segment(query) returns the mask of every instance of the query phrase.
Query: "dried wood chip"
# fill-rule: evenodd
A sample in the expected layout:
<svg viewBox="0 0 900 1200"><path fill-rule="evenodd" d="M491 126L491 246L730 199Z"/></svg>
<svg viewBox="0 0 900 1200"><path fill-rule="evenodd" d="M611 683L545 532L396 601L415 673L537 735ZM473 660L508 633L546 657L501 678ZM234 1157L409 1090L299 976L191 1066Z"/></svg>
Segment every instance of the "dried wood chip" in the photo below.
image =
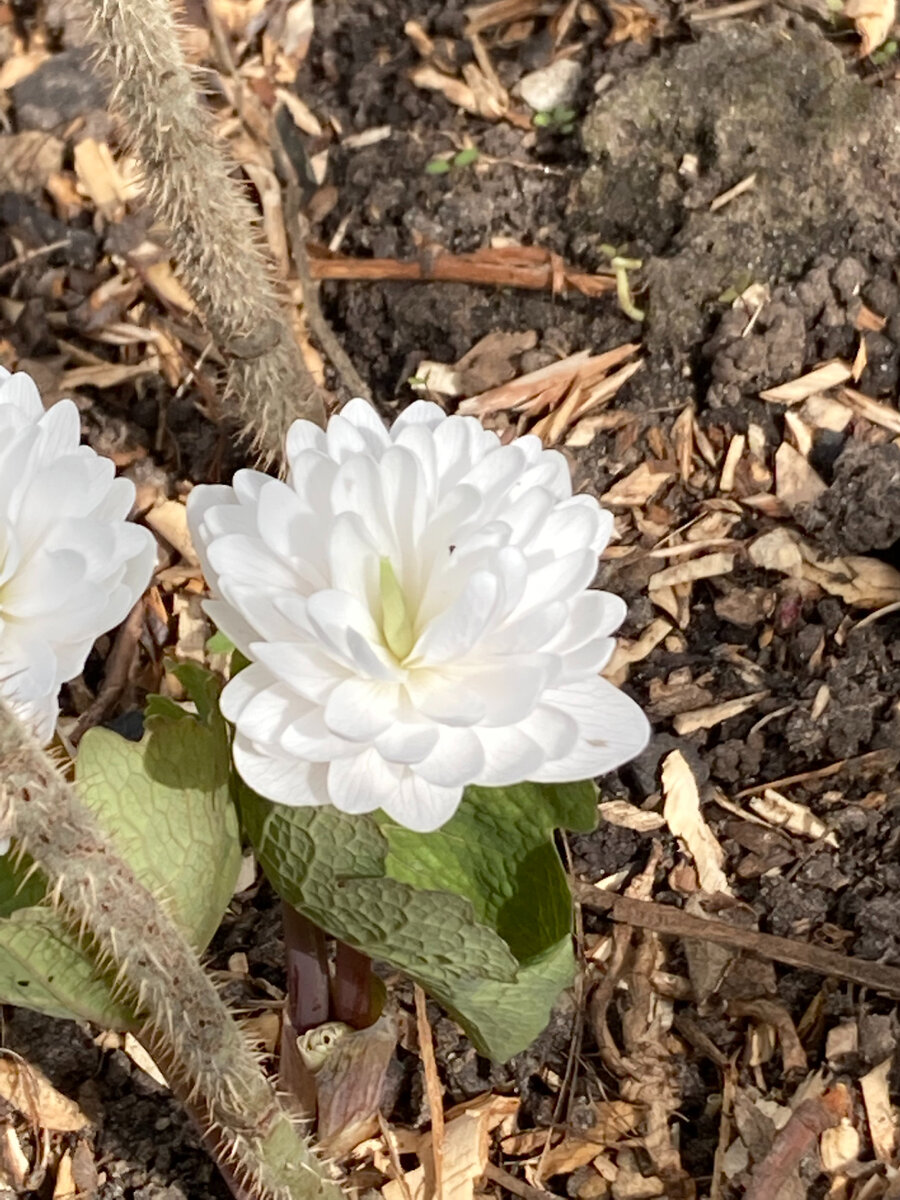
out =
<svg viewBox="0 0 900 1200"><path fill-rule="evenodd" d="M458 409L462 415L475 415L481 418L489 414L512 409L537 413L561 401L575 383L580 385L583 397L588 397L592 389L606 380L610 372L634 356L640 347L638 343L627 343L593 357L586 349L563 359L465 400ZM584 404L577 415L583 415Z"/></svg>
<svg viewBox="0 0 900 1200"><path fill-rule="evenodd" d="M709 208L712 213L723 207L741 195L755 187L757 179L755 171L730 188L717 196L710 202Z"/></svg>
<svg viewBox="0 0 900 1200"><path fill-rule="evenodd" d="M578 380L574 382L568 394L556 410L550 413L531 428L530 432L540 437L548 445L554 445L573 422L612 400L621 388L642 366L642 361L638 360L622 367L611 375L589 386Z"/></svg>
<svg viewBox="0 0 900 1200"><path fill-rule="evenodd" d="M555 3L547 4L546 0L491 0L487 3L467 8L465 14L467 21L465 29L466 36L500 25L522 20L548 11L552 12L557 7Z"/></svg>
<svg viewBox="0 0 900 1200"><path fill-rule="evenodd" d="M854 327L861 332L882 332L887 324L886 318L869 309L865 304L860 303L854 319Z"/></svg>
<svg viewBox="0 0 900 1200"><path fill-rule="evenodd" d="M136 198L141 192L136 180L126 178L115 161L107 143L97 143L93 138L85 138L76 145L74 151L74 167L79 182L95 207L107 221L116 222L124 217L128 200Z"/></svg>
<svg viewBox="0 0 900 1200"><path fill-rule="evenodd" d="M11 1123L5 1123L0 1135L0 1186L7 1187L17 1193L24 1190L24 1184L30 1173L30 1163L23 1149L16 1130Z"/></svg>
<svg viewBox="0 0 900 1200"><path fill-rule="evenodd" d="M735 558L734 553L716 552L663 569L649 578L648 587L652 593L662 588L671 587L701 579L725 575L733 570Z"/></svg>
<svg viewBox="0 0 900 1200"><path fill-rule="evenodd" d="M63 372L60 383L60 391L67 394L81 387L88 386L99 388L115 387L121 384L148 374L158 374L159 364L154 355L143 363L132 366L118 363L104 363L104 365L80 367Z"/></svg>
<svg viewBox="0 0 900 1200"><path fill-rule="evenodd" d="M187 561L193 564L198 564L199 560L192 543L186 520L186 507L184 503L174 500L163 500L145 515L145 523L179 553Z"/></svg>
<svg viewBox="0 0 900 1200"><path fill-rule="evenodd" d="M24 1116L40 1128L53 1132L68 1133L79 1132L87 1127L89 1121L75 1101L59 1092L38 1068L18 1058L0 1058L0 1096Z"/></svg>
<svg viewBox="0 0 900 1200"><path fill-rule="evenodd" d="M301 131L312 137L321 137L323 133L323 127L318 118L296 94L287 88L276 88L276 95L280 104L287 109L294 122ZM342 140L342 145L346 148L358 148L359 143L352 145L353 138L349 137ZM372 130L368 130L355 136L363 139ZM388 126L388 136L390 135L390 127ZM361 144L371 144L365 141Z"/></svg>
<svg viewBox="0 0 900 1200"><path fill-rule="evenodd" d="M423 89L441 92L450 103L476 116L482 116L475 92L467 83L427 63L422 63L413 68L410 77L414 85Z"/></svg>
<svg viewBox="0 0 900 1200"><path fill-rule="evenodd" d="M722 892L732 894L724 870L724 852L701 814L699 793L696 781L689 765L680 751L674 750L665 757L662 770L662 788L664 799L663 815L672 833L683 841L695 863L701 888L708 893Z"/></svg>
<svg viewBox="0 0 900 1200"><path fill-rule="evenodd" d="M775 456L776 496L792 510L802 504L812 504L828 487L803 455L787 442L782 442Z"/></svg>
<svg viewBox="0 0 900 1200"><path fill-rule="evenodd" d="M643 833L653 832L663 827L666 823L665 818L658 813L643 810L625 801L616 800L600 803L598 807L602 819L609 824Z"/></svg>
<svg viewBox="0 0 900 1200"><path fill-rule="evenodd" d="M802 1046L795 1026L788 1011L779 1001L763 998L737 999L729 1002L729 1012L736 1016L748 1016L771 1027L777 1034L781 1049L785 1072L806 1071L808 1066L806 1054Z"/></svg>
<svg viewBox="0 0 900 1200"><path fill-rule="evenodd" d="M72 1152L66 1148L59 1162L51 1200L73 1200L79 1190L75 1182L72 1161Z"/></svg>
<svg viewBox="0 0 900 1200"><path fill-rule="evenodd" d="M694 442L693 431L694 415L692 406L688 406L681 412L672 425L671 434L674 446L675 454L682 480L686 483L690 478L693 466L693 456Z"/></svg>
<svg viewBox="0 0 900 1200"><path fill-rule="evenodd" d="M788 410L785 414L785 428L790 434L793 446L804 458L808 458L813 448L813 437L811 428L805 423L798 412Z"/></svg>
<svg viewBox="0 0 900 1200"><path fill-rule="evenodd" d="M618 684L626 680L629 666L646 658L652 651L672 630L672 624L662 618L655 618L641 633L638 639L633 642L619 641L613 654L603 673L609 679Z"/></svg>
<svg viewBox="0 0 900 1200"><path fill-rule="evenodd" d="M837 595L850 604L865 608L876 609L900 601L900 572L880 560L863 556L848 556L836 559L823 559L793 530L779 527L764 534L749 544L748 553L751 563L765 569L800 578L817 585L830 594Z"/></svg>
<svg viewBox="0 0 900 1200"><path fill-rule="evenodd" d="M896 18L896 7L895 0L844 0L844 16L852 20L861 39L860 56L864 57L869 55L886 41Z"/></svg>
<svg viewBox="0 0 900 1200"><path fill-rule="evenodd" d="M852 376L851 366L842 360L835 359L792 381L761 392L760 398L767 401L790 405L800 402L815 394L826 391L831 388L847 382Z"/></svg>
<svg viewBox="0 0 900 1200"><path fill-rule="evenodd" d="M746 445L746 435L737 433L731 440L723 465L719 483L719 491L725 493L729 492L733 489L736 469Z"/></svg>
<svg viewBox="0 0 900 1200"><path fill-rule="evenodd" d="M889 1057L859 1079L873 1148L876 1158L882 1162L893 1164L897 1143L897 1129L894 1111L890 1100L889 1077L893 1061Z"/></svg>
<svg viewBox="0 0 900 1200"><path fill-rule="evenodd" d="M852 366L852 378L854 383L858 383L868 364L868 355L867 346L865 338L861 338L859 344Z"/></svg>
<svg viewBox="0 0 900 1200"><path fill-rule="evenodd" d="M836 835L828 830L828 826L806 806L791 800L772 788L766 788L762 795L751 797L748 803L751 809L759 816L776 826L785 828L790 832L811 840L823 839L833 846L837 845Z"/></svg>
<svg viewBox="0 0 900 1200"><path fill-rule="evenodd" d="M858 1158L861 1147L860 1134L852 1124L849 1118L843 1118L839 1126L823 1131L820 1140L820 1153L823 1167L827 1172L834 1173L843 1169Z"/></svg>
<svg viewBox="0 0 900 1200"><path fill-rule="evenodd" d="M637 468L614 484L601 498L602 503L611 506L642 507L675 477L675 472L669 464L658 462L643 462Z"/></svg>
<svg viewBox="0 0 900 1200"><path fill-rule="evenodd" d="M838 433L843 432L852 419L852 413L846 404L826 396L815 395L808 398L803 404L799 411L799 416L811 427Z"/></svg>
<svg viewBox="0 0 900 1200"><path fill-rule="evenodd" d="M900 413L894 408L868 397L854 389L844 387L841 391L840 398L851 408L853 412L874 424L887 429L896 434L900 434Z"/></svg>
<svg viewBox="0 0 900 1200"><path fill-rule="evenodd" d="M453 1115L454 1109L447 1113L443 1151L443 1200L474 1200L476 1185L483 1175L488 1164L489 1134L508 1115L518 1109L518 1099L491 1095L478 1098ZM383 1200L433 1200L433 1176L429 1162L431 1137L427 1134L418 1139L414 1151L426 1162L406 1174L402 1180L391 1180L382 1187ZM404 1147L404 1152L414 1147Z"/></svg>
<svg viewBox="0 0 900 1200"><path fill-rule="evenodd" d="M632 1135L640 1127L641 1111L635 1104L620 1100L595 1102L596 1121L582 1132L565 1137L557 1146L550 1149L543 1157L538 1178L542 1180L558 1174L567 1174L591 1162L607 1148Z"/></svg>
<svg viewBox="0 0 900 1200"><path fill-rule="evenodd" d="M633 415L624 411L608 411L581 418L566 436L565 445L573 447L583 447L589 445L599 432L610 432L619 430L630 424L634 423L635 419Z"/></svg>
<svg viewBox="0 0 900 1200"><path fill-rule="evenodd" d="M673 726L678 734L685 736L700 729L710 728L747 711L769 695L769 691L758 691L745 696L684 712L674 717Z"/></svg>

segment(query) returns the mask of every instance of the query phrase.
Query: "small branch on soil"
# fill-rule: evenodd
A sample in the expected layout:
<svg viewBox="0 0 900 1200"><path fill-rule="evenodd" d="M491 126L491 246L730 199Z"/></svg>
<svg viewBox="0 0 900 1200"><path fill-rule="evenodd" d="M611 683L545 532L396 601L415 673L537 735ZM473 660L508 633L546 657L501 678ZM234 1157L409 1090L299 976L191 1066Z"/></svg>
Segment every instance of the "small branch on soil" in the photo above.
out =
<svg viewBox="0 0 900 1200"><path fill-rule="evenodd" d="M360 397L371 401L371 391L361 377L325 317L319 302L317 286L306 250L307 220L298 205L299 190L294 184L288 187L286 201L287 217L286 222L291 254L301 285L308 329L318 341L348 392L354 397Z"/></svg>
<svg viewBox="0 0 900 1200"><path fill-rule="evenodd" d="M838 775L846 768L859 772L864 770L893 769L897 766L898 751L894 748L885 748L866 752L858 756L842 759L823 767L757 784L732 794L735 800L758 794L769 788L779 790L797 784L821 780Z"/></svg>
<svg viewBox="0 0 900 1200"><path fill-rule="evenodd" d="M174 9L168 0L83 0L79 6L87 20L98 66L106 72L113 86L111 105L123 122L124 135L143 170L149 205L166 228L180 275L204 314L209 330L226 362L229 392L244 433L266 464L280 459L288 426L298 417L324 424L324 397L304 362L284 306L273 283L273 272L256 233L258 214L232 175L199 96L179 40Z"/></svg>
<svg viewBox="0 0 900 1200"><path fill-rule="evenodd" d="M900 996L900 968L841 954L787 938L738 928L724 922L693 916L673 907L649 901L636 900L606 892L584 882L571 880L573 895L583 907L594 912L609 915L614 921L672 936L697 939L760 955L781 963L827 976L847 980L892 996Z"/></svg>
<svg viewBox="0 0 900 1200"><path fill-rule="evenodd" d="M485 1169L485 1178L500 1185L500 1187L525 1200L552 1200L553 1194L543 1189L531 1186L508 1171L492 1163L488 1163Z"/></svg>
<svg viewBox="0 0 900 1200"><path fill-rule="evenodd" d="M219 1155L233 1177L263 1200L333 1200L341 1194L276 1097L242 1033L194 953L158 902L117 854L92 813L57 768L52 758L30 737L6 703L0 699L0 809L10 820L18 849L29 854L48 880L49 895L93 959L116 978L117 991L142 1021L141 1038L181 1093L189 1097L194 1111L206 1115Z"/></svg>
<svg viewBox="0 0 900 1200"><path fill-rule="evenodd" d="M591 297L615 292L617 285L614 275L603 275L578 272L566 266L557 254L535 247L514 247L481 250L473 253L456 255L440 250L424 254L420 260L411 261L383 258L356 258L345 256L323 256L321 247L309 246L311 278L320 280L453 282L535 290L551 289L556 294L570 289Z"/></svg>

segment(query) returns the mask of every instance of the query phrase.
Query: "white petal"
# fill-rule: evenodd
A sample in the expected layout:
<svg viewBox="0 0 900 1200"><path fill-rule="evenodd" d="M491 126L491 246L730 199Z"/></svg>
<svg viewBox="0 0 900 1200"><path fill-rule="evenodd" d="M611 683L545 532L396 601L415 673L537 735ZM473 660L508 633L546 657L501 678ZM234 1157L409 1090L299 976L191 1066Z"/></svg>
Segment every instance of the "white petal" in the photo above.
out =
<svg viewBox="0 0 900 1200"><path fill-rule="evenodd" d="M382 805L385 812L399 824L416 832L431 832L441 827L454 815L462 798L462 787L445 787L427 783L410 768L403 771L398 784L385 799Z"/></svg>
<svg viewBox="0 0 900 1200"><path fill-rule="evenodd" d="M411 424L423 424L431 429L435 429L448 419L441 407L435 403L421 400L417 400L401 412L393 422L390 433L393 439Z"/></svg>
<svg viewBox="0 0 900 1200"><path fill-rule="evenodd" d="M614 770L643 751L650 737L650 725L640 707L624 693L602 678L546 692L544 702L573 718L579 727L579 740L574 750L560 759L547 761L531 778L541 782L560 782L587 778Z"/></svg>
<svg viewBox="0 0 900 1200"><path fill-rule="evenodd" d="M333 733L355 742L367 742L387 729L396 716L397 700L397 686L377 681L351 678L339 683L329 695L325 705L324 716L326 725Z"/></svg>
<svg viewBox="0 0 900 1200"><path fill-rule="evenodd" d="M411 655L412 661L421 660L430 665L456 660L469 653L490 625L499 593L499 584L496 577L486 572L476 572L466 582L463 592L455 602L429 623L416 642Z"/></svg>
<svg viewBox="0 0 900 1200"><path fill-rule="evenodd" d="M233 743L233 755L236 770L247 785L261 796L272 801L294 807L317 806L328 803L327 768L324 764L314 764L292 757L274 757L269 753L261 752L238 732Z"/></svg>
<svg viewBox="0 0 900 1200"><path fill-rule="evenodd" d="M476 730L485 754L485 763L475 782L485 786L501 786L514 784L536 777L535 772L539 770L545 762L545 755L537 742L516 727L496 728L482 727Z"/></svg>
<svg viewBox="0 0 900 1200"><path fill-rule="evenodd" d="M226 582L232 581L262 588L290 590L297 586L297 576L286 563L260 541L243 534L231 534L214 539L208 549L209 563L219 580L219 589L224 595Z"/></svg>
<svg viewBox="0 0 900 1200"><path fill-rule="evenodd" d="M342 812L357 814L368 813L384 806L396 790L398 783L398 769L390 767L373 748L352 757L335 760L328 766L328 791L331 802Z"/></svg>
<svg viewBox="0 0 900 1200"><path fill-rule="evenodd" d="M204 576L211 587L216 588L218 575L212 570L207 553L212 534L208 521L209 516L213 510L222 506L236 506L236 499L232 488L221 485L200 485L193 488L188 496L186 506L187 523L194 549L201 561Z"/></svg>
<svg viewBox="0 0 900 1200"><path fill-rule="evenodd" d="M458 729L445 727L440 730L438 742L428 756L416 765L416 774L429 783L450 787L467 785L477 780L485 765L485 755L482 743L477 733L471 729Z"/></svg>
<svg viewBox="0 0 900 1200"><path fill-rule="evenodd" d="M394 764L419 764L430 755L445 732L434 725L414 724L396 721L375 738L375 747L385 760Z"/></svg>
<svg viewBox="0 0 900 1200"><path fill-rule="evenodd" d="M371 403L361 398L355 398L347 402L340 411L340 417L356 428L363 436L370 450L376 452L380 449L385 448L390 444L390 438L384 424Z"/></svg>
<svg viewBox="0 0 900 1200"><path fill-rule="evenodd" d="M286 441L286 456L289 462L306 450L314 450L320 453L324 452L326 447L326 438L324 430L314 423L306 420L295 420L289 429Z"/></svg>
<svg viewBox="0 0 900 1200"><path fill-rule="evenodd" d="M32 379L25 373L12 373L4 372L4 376L0 381L0 405L9 404L19 410L23 416L30 420L38 420L45 411L37 387Z"/></svg>

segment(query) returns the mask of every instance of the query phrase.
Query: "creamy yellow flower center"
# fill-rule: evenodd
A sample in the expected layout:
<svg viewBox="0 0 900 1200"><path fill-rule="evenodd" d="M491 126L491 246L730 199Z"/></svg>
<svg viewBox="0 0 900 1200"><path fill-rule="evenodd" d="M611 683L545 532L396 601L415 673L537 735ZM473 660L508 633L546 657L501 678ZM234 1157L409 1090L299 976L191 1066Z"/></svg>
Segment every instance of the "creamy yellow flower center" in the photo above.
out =
<svg viewBox="0 0 900 1200"><path fill-rule="evenodd" d="M413 626L402 589L390 561L386 556L380 559L380 572L379 576L382 611L382 631L385 644L401 664L410 653L415 642Z"/></svg>

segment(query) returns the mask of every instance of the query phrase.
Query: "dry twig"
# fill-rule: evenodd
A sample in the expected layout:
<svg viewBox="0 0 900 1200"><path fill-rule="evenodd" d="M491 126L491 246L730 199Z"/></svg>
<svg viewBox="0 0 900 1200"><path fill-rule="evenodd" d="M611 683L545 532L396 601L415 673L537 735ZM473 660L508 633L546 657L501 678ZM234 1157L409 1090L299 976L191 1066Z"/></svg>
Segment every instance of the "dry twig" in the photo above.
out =
<svg viewBox="0 0 900 1200"><path fill-rule="evenodd" d="M666 935L703 940L760 955L772 960L834 978L844 979L892 996L900 996L900 968L831 951L790 939L740 928L723 922L696 917L670 906L616 895L579 881L571 881L575 898L588 910L609 915L614 921Z"/></svg>

